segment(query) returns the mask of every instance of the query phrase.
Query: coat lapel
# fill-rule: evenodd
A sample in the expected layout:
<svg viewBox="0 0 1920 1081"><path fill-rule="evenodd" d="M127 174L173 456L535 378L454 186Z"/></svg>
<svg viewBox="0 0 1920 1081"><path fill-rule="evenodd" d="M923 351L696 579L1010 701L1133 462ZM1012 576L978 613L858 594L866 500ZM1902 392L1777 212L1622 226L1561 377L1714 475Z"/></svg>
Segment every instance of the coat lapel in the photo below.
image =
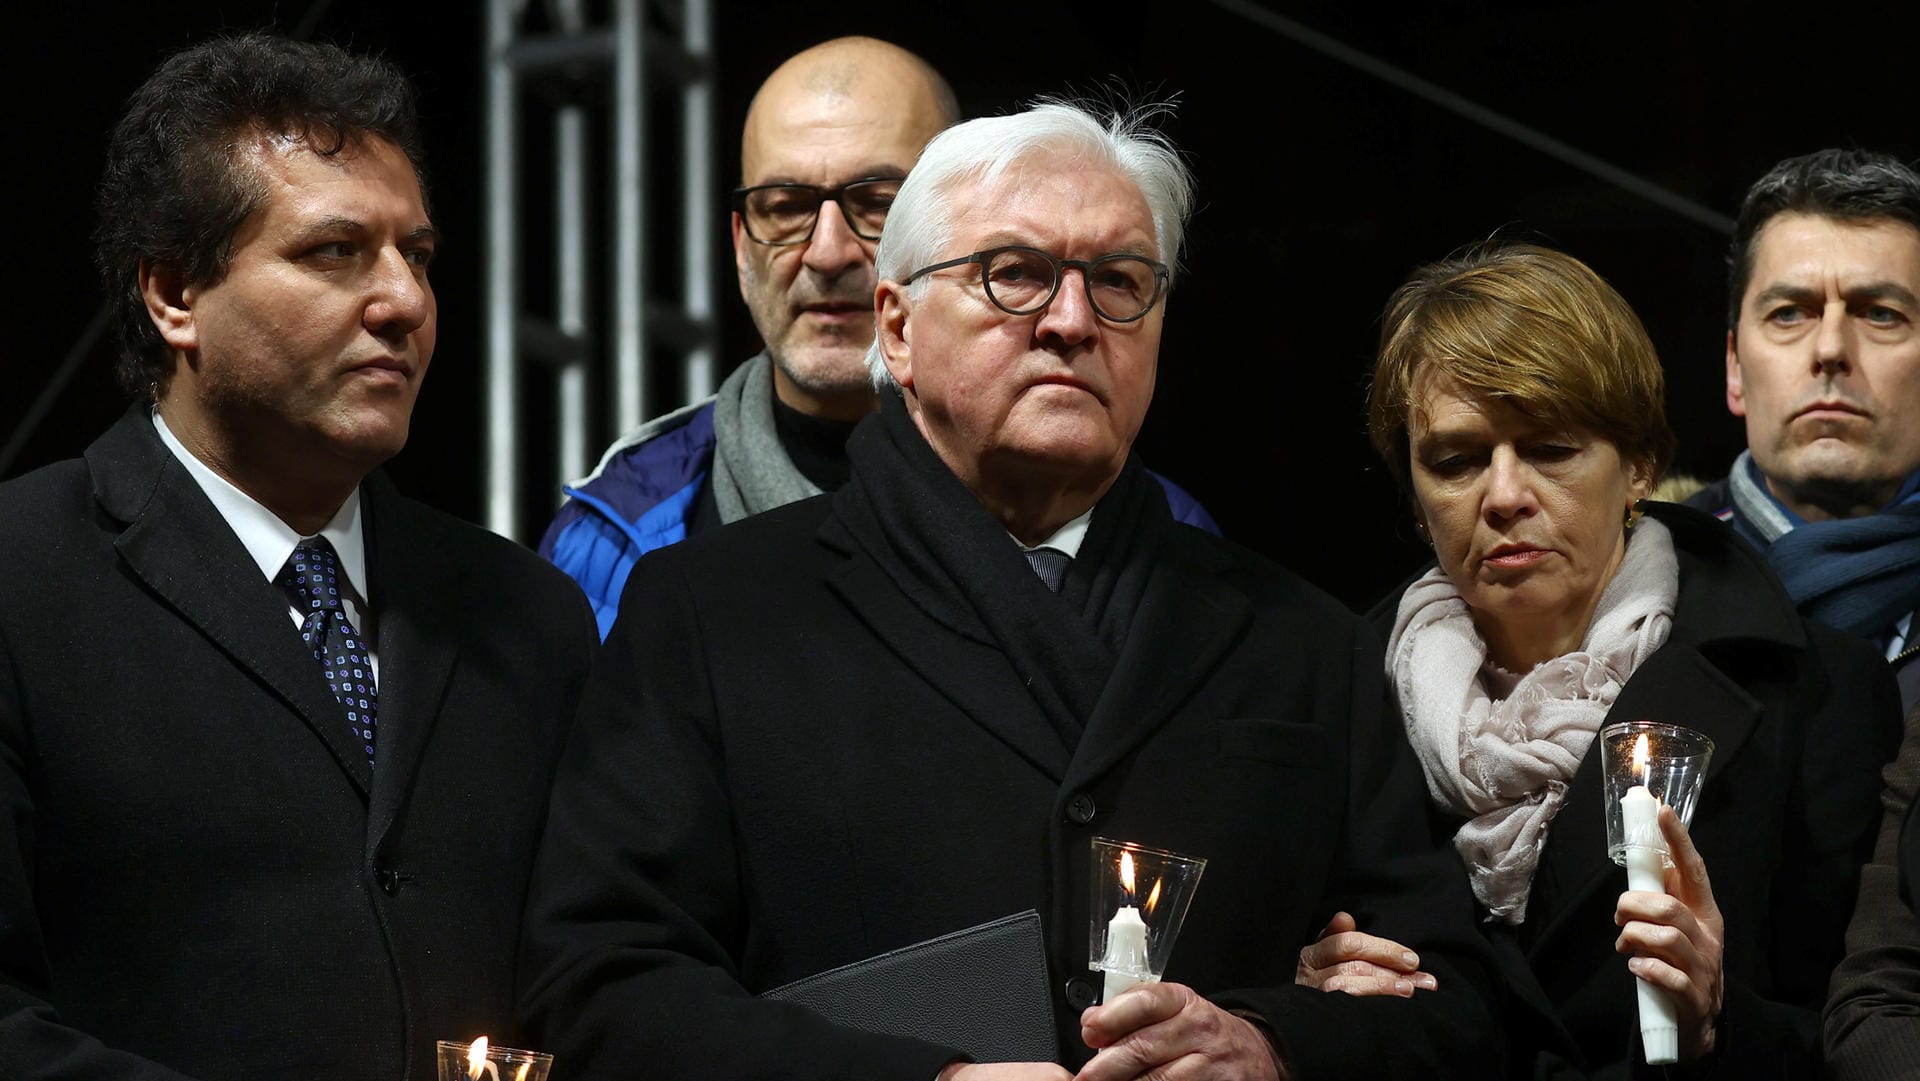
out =
<svg viewBox="0 0 1920 1081"><path fill-rule="evenodd" d="M382 472L369 475L362 488L365 507L371 606L377 614L381 668L379 695L379 728L369 816L369 851L376 851L404 805L427 744L438 719L459 650L461 635L459 592L465 568L438 557L445 547L435 541L436 523L405 502Z"/></svg>
<svg viewBox="0 0 1920 1081"><path fill-rule="evenodd" d="M1047 719L1020 684L1012 666L997 647L945 627L911 603L876 564L859 553L857 548L831 542L829 546L850 555L829 574L828 583L890 649L957 708L1058 784L1065 774L1069 754Z"/></svg>
<svg viewBox="0 0 1920 1081"><path fill-rule="evenodd" d="M1210 548L1183 544L1176 539L1164 546L1133 617L1119 660L1093 711L1066 778L1068 788L1081 788L1123 759L1156 730L1205 680L1251 621L1251 608L1242 592L1227 585L1218 575L1224 565Z"/></svg>
<svg viewBox="0 0 1920 1081"><path fill-rule="evenodd" d="M1759 722L1760 705L1687 642L1669 642L1647 659L1633 675L1608 713L1607 721L1648 720L1677 724L1699 731L1714 742L1714 750L1704 782L1702 801L1712 800L1715 780L1738 755ZM1553 822L1530 895L1528 923L1539 929L1531 938L1530 951L1538 951L1566 926L1568 915L1584 910L1581 902L1596 889L1617 892L1625 888L1624 874L1608 857L1599 741L1596 737L1577 770L1564 803ZM1592 933L1590 928L1580 927L1574 933Z"/></svg>
<svg viewBox="0 0 1920 1081"><path fill-rule="evenodd" d="M132 573L225 654L283 701L326 746L344 775L365 800L372 776L363 747L352 737L342 707L327 688L310 651L302 643L288 616L285 598L265 580L239 540L190 475L159 440L144 406L136 406L85 452L97 501L110 515L128 524L115 546Z"/></svg>

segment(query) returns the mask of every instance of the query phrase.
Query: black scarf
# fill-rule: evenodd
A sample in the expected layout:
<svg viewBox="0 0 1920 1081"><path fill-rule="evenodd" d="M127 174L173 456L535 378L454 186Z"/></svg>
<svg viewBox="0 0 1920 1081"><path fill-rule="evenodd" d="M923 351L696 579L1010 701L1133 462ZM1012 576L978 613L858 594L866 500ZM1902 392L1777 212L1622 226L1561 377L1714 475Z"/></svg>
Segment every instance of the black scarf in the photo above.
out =
<svg viewBox="0 0 1920 1081"><path fill-rule="evenodd" d="M1071 753L1110 677L1171 519L1163 492L1133 456L1094 510L1086 536L1057 596L1048 590L1006 530L938 457L915 425L898 394L883 391L881 412L861 423L847 443L853 476L835 497L835 512L854 538L916 607L951 631L1001 648Z"/></svg>

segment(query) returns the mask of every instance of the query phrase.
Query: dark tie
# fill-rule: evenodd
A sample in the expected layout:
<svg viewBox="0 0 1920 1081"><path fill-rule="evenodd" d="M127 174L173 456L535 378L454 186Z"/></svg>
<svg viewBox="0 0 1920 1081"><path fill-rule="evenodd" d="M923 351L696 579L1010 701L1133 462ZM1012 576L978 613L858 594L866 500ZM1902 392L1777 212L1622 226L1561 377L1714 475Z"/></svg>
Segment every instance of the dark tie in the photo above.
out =
<svg viewBox="0 0 1920 1081"><path fill-rule="evenodd" d="M324 537L298 543L278 581L303 617L300 630L334 695L344 708L355 737L363 741L370 765L374 759L377 706L377 694L368 652L361 635L350 623L340 600L339 586L340 572L336 553Z"/></svg>
<svg viewBox="0 0 1920 1081"><path fill-rule="evenodd" d="M1032 568L1052 592L1058 593L1072 558L1065 553L1048 547L1040 547L1025 551L1025 555Z"/></svg>

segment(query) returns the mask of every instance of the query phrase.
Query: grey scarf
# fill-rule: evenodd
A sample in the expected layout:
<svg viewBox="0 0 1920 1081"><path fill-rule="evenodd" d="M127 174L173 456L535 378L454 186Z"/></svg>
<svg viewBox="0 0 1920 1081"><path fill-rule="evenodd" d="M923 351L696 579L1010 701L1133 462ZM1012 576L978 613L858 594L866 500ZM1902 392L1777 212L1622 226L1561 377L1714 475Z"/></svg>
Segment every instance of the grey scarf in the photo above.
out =
<svg viewBox="0 0 1920 1081"><path fill-rule="evenodd" d="M779 440L774 421L772 361L764 350L735 370L719 387L715 402L714 427L716 444L711 476L712 489L722 521L728 523L822 493L794 465Z"/></svg>

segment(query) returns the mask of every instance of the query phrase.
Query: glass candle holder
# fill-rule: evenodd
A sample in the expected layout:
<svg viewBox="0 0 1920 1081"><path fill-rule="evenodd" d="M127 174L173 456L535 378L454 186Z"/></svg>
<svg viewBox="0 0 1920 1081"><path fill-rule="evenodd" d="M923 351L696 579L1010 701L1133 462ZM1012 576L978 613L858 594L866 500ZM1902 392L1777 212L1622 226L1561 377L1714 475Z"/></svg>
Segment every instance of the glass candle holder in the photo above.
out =
<svg viewBox="0 0 1920 1081"><path fill-rule="evenodd" d="M1105 974L1102 1002L1139 983L1157 982L1165 970L1181 926L1206 865L1206 860L1124 841L1095 837L1091 843L1091 903L1089 921L1089 968Z"/></svg>
<svg viewBox="0 0 1920 1081"><path fill-rule="evenodd" d="M552 1055L534 1051L492 1046L483 1037L471 1044L444 1041L437 1041L438 1081L546 1081L553 1059Z"/></svg>
<svg viewBox="0 0 1920 1081"><path fill-rule="evenodd" d="M1708 737L1682 726L1643 720L1611 723L1600 731L1609 858L1626 867L1629 847L1655 848L1670 866L1666 844L1650 814L1636 814L1632 806L1641 799L1633 791L1643 788L1655 813L1661 804L1673 807L1683 824L1690 825L1714 745Z"/></svg>

